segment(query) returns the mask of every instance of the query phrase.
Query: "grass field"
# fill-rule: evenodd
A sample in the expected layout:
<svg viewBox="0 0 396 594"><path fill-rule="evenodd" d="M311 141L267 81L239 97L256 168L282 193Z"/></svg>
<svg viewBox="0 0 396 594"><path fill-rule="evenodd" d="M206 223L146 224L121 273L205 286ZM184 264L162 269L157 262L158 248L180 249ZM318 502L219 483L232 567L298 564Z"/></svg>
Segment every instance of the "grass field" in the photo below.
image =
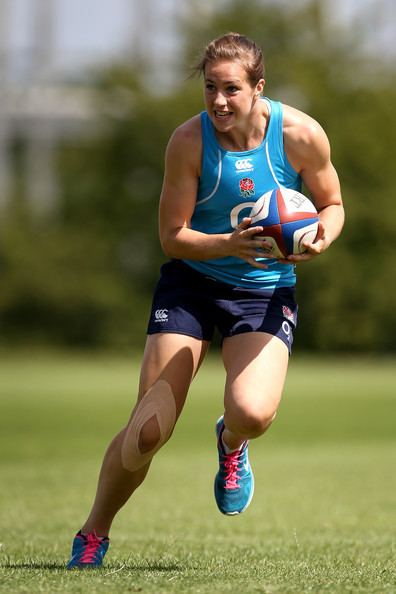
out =
<svg viewBox="0 0 396 594"><path fill-rule="evenodd" d="M360 359L329 360L293 358L278 419L265 438L251 443L251 459L256 478L256 493L250 508L242 516L227 518L218 513L212 494L216 462L214 422L222 411L223 370L219 358L208 359L194 383L184 413L171 440L158 455L144 485L117 517L104 570L83 572L66 572L65 566L74 532L79 528L90 506L103 453L110 438L126 419L133 403L139 362L102 356L3 356L0 363L0 528L0 592L142 593L273 594L335 593L340 594L392 594L396 592L395 561L396 544L395 467L396 438L395 361Z"/></svg>

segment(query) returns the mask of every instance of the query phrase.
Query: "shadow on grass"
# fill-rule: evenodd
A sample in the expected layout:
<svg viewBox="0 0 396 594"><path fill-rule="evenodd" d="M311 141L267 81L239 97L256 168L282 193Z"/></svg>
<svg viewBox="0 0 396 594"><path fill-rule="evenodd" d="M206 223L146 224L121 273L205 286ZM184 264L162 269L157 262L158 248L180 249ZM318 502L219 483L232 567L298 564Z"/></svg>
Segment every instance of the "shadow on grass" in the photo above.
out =
<svg viewBox="0 0 396 594"><path fill-rule="evenodd" d="M29 562L13 563L0 563L0 569L18 569L37 570L41 570L45 569L50 570L56 570L65 569L66 565L58 563L38 562Z"/></svg>
<svg viewBox="0 0 396 594"><path fill-rule="evenodd" d="M139 564L126 562L119 565L108 565L98 568L86 568L82 569L76 568L67 571L69 572L90 571L94 572L96 571L110 573L122 571L145 571L168 572L181 571L182 567L177 564L163 564L156 562L150 563L150 562ZM0 569L11 569L16 570L20 569L27 570L66 570L66 563L46 562L22 562L18 563L12 562L0 563Z"/></svg>

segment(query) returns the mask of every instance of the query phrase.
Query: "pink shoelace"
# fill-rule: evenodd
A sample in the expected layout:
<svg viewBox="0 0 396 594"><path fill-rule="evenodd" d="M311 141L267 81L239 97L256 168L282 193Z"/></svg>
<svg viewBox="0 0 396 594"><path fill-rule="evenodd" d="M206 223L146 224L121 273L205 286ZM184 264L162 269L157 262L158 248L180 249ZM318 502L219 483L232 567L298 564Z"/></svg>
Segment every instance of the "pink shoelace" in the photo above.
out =
<svg viewBox="0 0 396 594"><path fill-rule="evenodd" d="M101 543L101 539L98 538L95 533L90 533L85 536L86 542L86 547L83 555L81 559L81 563L92 563L95 559L95 555Z"/></svg>
<svg viewBox="0 0 396 594"><path fill-rule="evenodd" d="M237 481L239 477L237 475L240 453L241 455L241 451L237 451L230 454L224 455L224 459L223 464L226 472L225 481L225 489L236 489L239 487Z"/></svg>

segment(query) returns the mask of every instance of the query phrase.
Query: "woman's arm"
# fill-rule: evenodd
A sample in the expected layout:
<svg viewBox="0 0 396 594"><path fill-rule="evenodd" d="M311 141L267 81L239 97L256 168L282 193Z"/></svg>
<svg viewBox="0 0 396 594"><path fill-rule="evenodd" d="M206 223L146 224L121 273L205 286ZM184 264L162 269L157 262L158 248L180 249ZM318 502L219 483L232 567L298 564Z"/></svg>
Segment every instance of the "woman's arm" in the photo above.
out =
<svg viewBox="0 0 396 594"><path fill-rule="evenodd" d="M285 149L289 160L292 165L300 174L319 213L319 225L317 237L312 243L303 243L307 250L304 254L296 256L289 256L287 260L296 262L308 260L326 250L341 232L344 222L344 211L339 180L337 173L331 161L329 141L322 127L314 120L305 114L289 107L285 107L284 128Z"/></svg>
<svg viewBox="0 0 396 594"><path fill-rule="evenodd" d="M168 257L198 260L205 260L229 256L234 256L244 259L256 267L267 268L262 262L256 262L257 254L257 249L265 247L265 243L262 238L253 238L258 234L259 227L248 229L251 219L245 219L232 233L220 234L209 234L196 231L191 229L191 219L196 203L201 160L202 145L200 123L200 117L196 116L175 130L170 140L166 151L165 162L165 170L160 202L159 228L161 245L164 252Z"/></svg>

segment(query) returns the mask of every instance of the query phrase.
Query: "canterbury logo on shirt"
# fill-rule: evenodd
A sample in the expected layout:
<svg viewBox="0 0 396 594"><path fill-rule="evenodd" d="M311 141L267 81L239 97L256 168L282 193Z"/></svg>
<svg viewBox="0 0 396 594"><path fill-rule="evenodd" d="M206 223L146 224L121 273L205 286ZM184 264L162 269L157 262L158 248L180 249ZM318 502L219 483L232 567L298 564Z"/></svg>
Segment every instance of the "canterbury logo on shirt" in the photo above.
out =
<svg viewBox="0 0 396 594"><path fill-rule="evenodd" d="M251 158L244 158L242 159L238 159L235 163L235 168L238 172L241 171L253 171L254 167Z"/></svg>

